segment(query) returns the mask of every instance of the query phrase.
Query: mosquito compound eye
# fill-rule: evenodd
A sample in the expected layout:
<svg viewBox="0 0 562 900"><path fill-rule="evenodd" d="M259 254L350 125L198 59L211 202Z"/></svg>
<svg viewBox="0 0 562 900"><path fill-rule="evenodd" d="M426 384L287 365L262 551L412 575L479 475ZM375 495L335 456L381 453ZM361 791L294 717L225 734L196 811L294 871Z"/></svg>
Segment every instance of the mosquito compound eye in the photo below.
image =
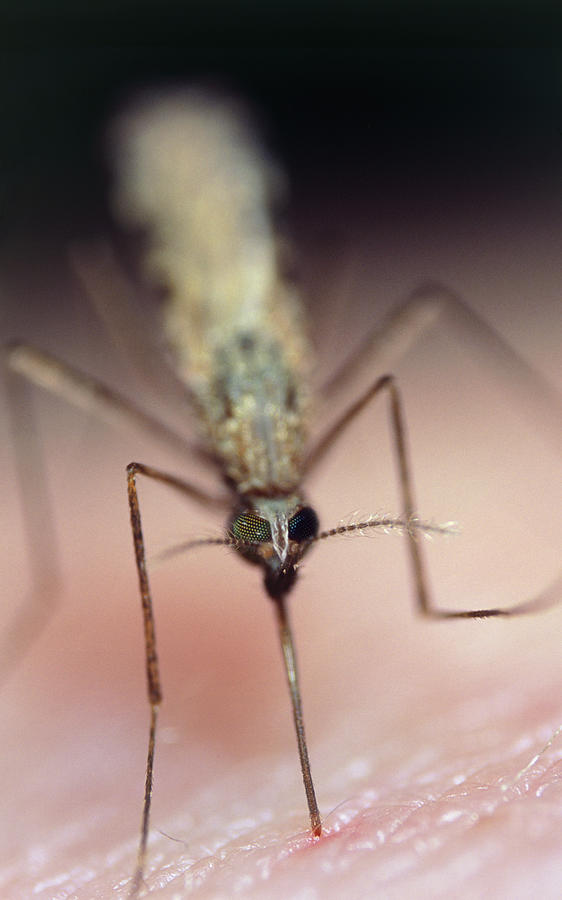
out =
<svg viewBox="0 0 562 900"><path fill-rule="evenodd" d="M290 540L300 542L306 541L314 538L317 536L319 524L318 518L314 510L310 507L302 507L289 521L289 536Z"/></svg>
<svg viewBox="0 0 562 900"><path fill-rule="evenodd" d="M233 520L231 530L234 537L244 542L251 543L256 543L271 542L272 538L270 525L268 521L260 517L253 513L242 513Z"/></svg>

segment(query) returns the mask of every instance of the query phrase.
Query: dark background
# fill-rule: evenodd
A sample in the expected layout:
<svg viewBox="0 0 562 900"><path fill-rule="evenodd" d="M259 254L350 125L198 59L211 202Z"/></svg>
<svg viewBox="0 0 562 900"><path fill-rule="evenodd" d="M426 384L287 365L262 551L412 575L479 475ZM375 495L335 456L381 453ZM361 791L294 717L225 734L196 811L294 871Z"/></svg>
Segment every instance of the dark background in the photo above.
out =
<svg viewBox="0 0 562 900"><path fill-rule="evenodd" d="M93 217L105 216L106 185L99 134L108 112L136 86L177 79L214 78L249 97L270 123L270 140L290 172L298 221L318 186L334 211L329 226L346 231L335 213L340 201L367 215L375 197L380 218L412 214L438 196L457 206L467 201L473 191L528 192L552 203L552 185L560 159L562 62L558 41L560 18L553 3L541 6L454 4L454 13L439 5L423 10L414 4L318 3L272 5L128 2L79 5L60 1L47 4L26 2L0 12L0 111L3 123L0 156L0 234L6 237L40 238L54 229L65 239L90 230Z"/></svg>
<svg viewBox="0 0 562 900"><path fill-rule="evenodd" d="M0 7L0 339L23 338L104 380L162 418L169 404L138 389L94 315L68 260L68 246L111 229L101 133L111 111L140 84L214 77L233 87L261 110L270 143L288 171L292 188L290 212L307 296L336 310L321 327L338 351L353 348L362 332L425 278L443 279L554 384L560 380L561 122L562 67L554 5L452 3L454 14L420 3L195 4L27 1ZM2 693L5 769L13 777L6 794L4 860L22 878L13 895L89 875L104 858L117 860L104 881L67 888L77 896L108 895L132 870L147 737L142 638L124 483L124 466L133 458L193 478L192 465L130 429L123 433L45 392L32 390L55 515L39 505L34 525L58 537L63 574L61 604L43 637L18 663L9 690ZM445 747L441 790L450 791L451 772L481 770L483 747L496 759L513 747L506 772L515 774L560 724L560 611L523 620L427 628L414 617L401 542L382 540L338 542L313 558L293 608L301 658L307 720L323 804L333 773L367 750L375 771L398 772L401 796L418 803L422 783L435 795L435 778L418 781ZM445 337L416 350L398 375L406 399L420 509L431 519L461 522L463 539L435 543L429 568L442 606L520 600L543 588L559 568L559 463L523 410L515 387L498 405L495 356L476 366ZM260 786L271 783L271 759L285 752L279 798L302 805L284 679L256 572L228 558L201 553L155 573L159 643L166 697L162 723L179 729L179 742L159 745L154 828L194 841L190 826L167 825L179 806L228 822L229 809L259 810ZM525 808L499 801L503 854L490 856L490 818L470 831L457 830L451 876L458 890L458 864L482 848L487 866L466 883L474 895L513 896L526 883L542 896L559 896L558 804L529 789ZM395 512L397 501L383 404L344 439L309 493L328 527L355 510ZM12 446L4 439L2 469L2 590L11 616L25 598L27 569L39 550L26 546ZM142 512L150 546L159 549L223 526L145 483ZM160 835L165 860L178 861L179 845ZM497 764L471 783L474 796L497 774ZM358 789L356 782L333 793L333 806ZM434 804L435 827L442 828L443 805ZM246 806L236 805L246 783L251 790ZM445 878L440 844L435 877ZM198 798L207 785L216 786L201 807ZM38 862L28 846L46 848ZM417 814L433 827L423 805Z"/></svg>

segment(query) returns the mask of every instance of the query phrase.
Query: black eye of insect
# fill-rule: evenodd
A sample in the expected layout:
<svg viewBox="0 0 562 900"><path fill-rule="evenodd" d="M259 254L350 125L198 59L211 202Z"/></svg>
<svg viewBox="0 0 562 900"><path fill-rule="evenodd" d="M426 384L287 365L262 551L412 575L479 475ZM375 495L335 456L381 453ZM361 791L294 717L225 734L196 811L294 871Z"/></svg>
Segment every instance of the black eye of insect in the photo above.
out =
<svg viewBox="0 0 562 900"><path fill-rule="evenodd" d="M314 538L317 536L319 524L318 518L314 510L310 507L303 507L290 519L288 528L290 540L299 542L303 542Z"/></svg>
<svg viewBox="0 0 562 900"><path fill-rule="evenodd" d="M231 531L235 538L247 543L254 543L271 542L272 539L270 526L269 522L253 513L242 513L233 520L231 527Z"/></svg>

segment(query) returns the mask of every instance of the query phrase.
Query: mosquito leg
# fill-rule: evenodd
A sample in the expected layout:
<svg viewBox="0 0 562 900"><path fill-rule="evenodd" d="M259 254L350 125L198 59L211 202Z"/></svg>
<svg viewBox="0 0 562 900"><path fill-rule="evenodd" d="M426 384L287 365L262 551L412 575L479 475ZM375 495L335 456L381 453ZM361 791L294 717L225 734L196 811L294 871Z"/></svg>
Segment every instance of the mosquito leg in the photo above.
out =
<svg viewBox="0 0 562 900"><path fill-rule="evenodd" d="M340 435L362 410L383 390L388 391L390 400L391 426L394 440L403 514L405 521L415 522L416 512L412 473L403 408L403 402L393 375L385 375L375 381L340 417L328 430L313 449L306 462L307 471L312 470L331 448ZM507 608L494 607L468 610L445 610L436 608L432 604L421 546L413 527L407 533L409 557L418 609L422 615L435 619L505 617L524 614L548 608L559 603L562 590L562 578L558 579L537 597Z"/></svg>
<svg viewBox="0 0 562 900"><path fill-rule="evenodd" d="M174 476L157 469L132 461L127 468L128 498L131 524L142 607L145 644L147 685L150 710L150 724L143 808L141 824L141 834L136 868L130 892L130 898L136 897L142 883L145 866L153 782L153 776L157 718L158 710L162 697L156 643L153 607L146 562L146 555L136 481L138 475L150 478L165 484L184 493L191 498L202 502L206 495L194 486Z"/></svg>
<svg viewBox="0 0 562 900"><path fill-rule="evenodd" d="M139 300L145 290L131 279L111 244L107 240L100 239L72 244L69 251L70 264L85 291L87 297L115 347L120 358L131 366L139 377L154 391L155 395L177 401L179 407L185 407L185 401L189 394L185 384L179 380L172 367L167 365L159 341L154 337L159 332L150 310L155 308L153 303L143 310Z"/></svg>
<svg viewBox="0 0 562 900"><path fill-rule="evenodd" d="M131 462L127 469L128 501L142 607L145 644L147 685L150 710L150 723L143 808L141 823L141 833L136 868L129 896L133 898L137 896L143 877L145 865L153 784L154 756L155 750L157 715L162 697L157 653L153 607L148 576L140 510L136 482L136 475L141 473L150 477L150 470Z"/></svg>
<svg viewBox="0 0 562 900"><path fill-rule="evenodd" d="M81 406L87 405L140 426L151 433L180 445L184 453L187 445L173 432L103 385L34 348L21 344L13 344L6 348L8 399L12 419L17 463L19 469L23 512L32 569L32 589L30 598L9 629L0 658L0 679L9 674L16 660L26 653L50 619L59 583L52 523L38 441L34 440L28 381L40 385ZM133 462L128 468L128 489L130 513L142 602L145 639L148 692L151 713L141 833L137 864L130 895L135 898L141 886L145 862L152 788L157 716L161 696L151 596L148 579L135 475L141 474L166 484L202 505L223 508L228 505L228 498L211 496L194 485L174 476Z"/></svg>
<svg viewBox="0 0 562 900"><path fill-rule="evenodd" d="M230 498L226 497L216 497L209 494L191 483L163 471L135 462L128 465L128 470L133 469L137 473L161 482L184 494L192 500L206 507L216 507L222 509L229 506Z"/></svg>
<svg viewBox="0 0 562 900"><path fill-rule="evenodd" d="M5 360L8 368L26 378L35 385L61 397L72 405L85 410L112 424L134 427L180 451L183 455L199 456L208 463L208 459L197 446L192 445L164 423L152 416L145 413L141 408L98 380L70 366L48 353L28 344L13 341L4 348Z"/></svg>
<svg viewBox="0 0 562 900"><path fill-rule="evenodd" d="M0 648L0 684L7 678L18 660L22 658L39 637L52 615L60 587L58 553L55 543L52 511L32 406L29 383L47 389L77 406L99 413L107 419L136 426L178 448L184 454L198 451L164 424L145 413L131 402L98 381L61 362L53 356L24 343L13 343L4 347L5 375L9 412L26 540L28 546L32 584L26 600L3 636ZM223 509L229 507L229 498L211 495L193 485L172 476L149 470L145 474L167 483L201 505Z"/></svg>
<svg viewBox="0 0 562 900"><path fill-rule="evenodd" d="M384 371L394 366L425 333L435 325L445 309L460 302L451 292L439 286L429 286L415 292L402 304L393 310L374 326L320 389L321 396L331 400L334 394L348 388L360 375L362 371Z"/></svg>
<svg viewBox="0 0 562 900"><path fill-rule="evenodd" d="M142 883L145 865L153 784L153 777L157 719L158 709L162 698L156 642L153 606L146 564L146 556L136 482L136 475L141 474L155 479L184 491L191 492L190 486L167 474L137 463L130 463L127 469L128 496L132 531L142 607L145 644L148 697L150 708L150 723L143 808L141 823L141 834L138 852L137 864L129 896L136 897Z"/></svg>
<svg viewBox="0 0 562 900"><path fill-rule="evenodd" d="M408 547L418 609L421 614L428 617L438 619L504 617L519 615L547 608L559 602L561 585L560 580L538 596L508 608L492 607L468 610L450 610L440 609L433 606L428 584L420 543L414 529L408 532ZM393 377L388 376L387 387L390 393L391 405L391 419L404 515L408 521L414 520L416 516L410 458L408 449L402 398Z"/></svg>
<svg viewBox="0 0 562 900"><path fill-rule="evenodd" d="M310 817L312 833L316 837L320 836L322 827L320 814L317 803L312 778L305 734L301 699L294 644L284 597L275 600L281 644L290 693L301 768Z"/></svg>
<svg viewBox="0 0 562 900"><path fill-rule="evenodd" d="M388 387L389 382L393 382L393 376L386 375L379 378L354 402L348 407L340 417L323 435L309 454L305 461L305 472L310 473L332 447L340 436L350 424L381 390Z"/></svg>
<svg viewBox="0 0 562 900"><path fill-rule="evenodd" d="M2 635L0 647L0 684L5 681L38 639L54 613L61 585L59 556L43 456L36 428L37 424L33 409L30 386L24 379L7 370L5 380L8 411L20 499L31 584L23 603Z"/></svg>
<svg viewBox="0 0 562 900"><path fill-rule="evenodd" d="M412 293L408 300L384 318L382 322L370 332L322 387L320 394L332 403L335 394L360 381L362 375L374 370L391 371L416 343L433 328L445 329L447 334L455 337L476 362L481 359L484 365L492 358L498 370L512 387L516 387L518 397L530 420L559 449L562 438L562 418L559 396L548 382L513 349L495 330L452 291L440 284L429 283Z"/></svg>
<svg viewBox="0 0 562 900"><path fill-rule="evenodd" d="M69 249L69 260L71 268L83 287L89 301L115 347L120 359L129 360L142 377L151 376L155 358L159 358L157 341L153 340L154 328L149 328L139 307L139 285L133 283L118 259L114 249L108 241L100 239L81 243L73 243Z"/></svg>

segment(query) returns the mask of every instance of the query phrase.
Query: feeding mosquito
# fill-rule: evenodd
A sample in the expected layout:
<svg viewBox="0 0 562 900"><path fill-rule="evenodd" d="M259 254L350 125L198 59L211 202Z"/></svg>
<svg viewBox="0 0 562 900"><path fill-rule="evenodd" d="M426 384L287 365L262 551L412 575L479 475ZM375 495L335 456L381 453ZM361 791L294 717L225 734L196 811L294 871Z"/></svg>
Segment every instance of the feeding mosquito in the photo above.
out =
<svg viewBox="0 0 562 900"><path fill-rule="evenodd" d="M229 547L262 572L265 590L274 607L286 673L312 835L320 838L322 822L311 772L294 647L287 605L303 562L316 544L345 533L397 530L405 535L418 610L435 619L498 617L523 613L553 603L553 591L514 607L449 610L433 607L428 587L419 535L448 532L451 526L422 521L417 515L402 396L393 375L379 375L311 446L307 436L312 404L310 377L312 356L299 297L278 268L278 251L270 210L281 180L277 168L264 154L244 113L226 100L193 90L141 102L117 124L117 206L122 222L148 230L147 272L156 280L164 280L169 289L163 324L179 376L199 421L206 457L226 489L212 496L196 485L147 464L132 462L127 468L127 490L144 625L150 725L140 843L130 896L137 896L142 887L147 858L158 713L162 698L152 599L137 482L140 476L168 485L204 508L224 509L229 518L224 536L193 541L169 551L174 553L208 545ZM354 420L380 396L388 400L402 511L398 517L369 517L323 530L302 486ZM8 354L11 368L76 403L93 403L169 440L167 429L114 392L30 346L14 345ZM407 343L452 303L460 316L463 307L444 291L414 298L368 338L324 388L327 393L352 375L382 337ZM120 275L104 275L113 265L110 253L101 264L84 259L77 264L92 294L107 279L113 292Z"/></svg>

